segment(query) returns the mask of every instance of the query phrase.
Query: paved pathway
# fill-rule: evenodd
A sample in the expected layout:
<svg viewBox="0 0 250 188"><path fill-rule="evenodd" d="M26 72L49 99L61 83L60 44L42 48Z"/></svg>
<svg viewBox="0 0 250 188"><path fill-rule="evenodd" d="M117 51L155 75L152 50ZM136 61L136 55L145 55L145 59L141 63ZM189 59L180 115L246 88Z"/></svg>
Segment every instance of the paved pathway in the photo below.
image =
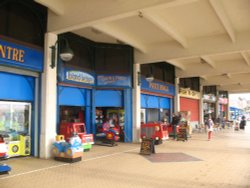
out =
<svg viewBox="0 0 250 188"><path fill-rule="evenodd" d="M225 130L215 133L212 141L207 141L207 137L205 133L194 133L188 142L176 141L170 140L161 145L156 146L156 155L161 157L152 162L140 154L139 156L140 144L120 144L116 147L95 146L90 152L84 154L83 161L72 164L63 163L52 160L43 160L30 157L22 158L10 159L5 162L12 166L13 169L10 175L0 175L0 188L117 188L201 188L250 188L250 133L241 132L230 130ZM184 158L180 158L175 162L160 162L163 156L168 156L169 153L173 157L170 161L178 155L183 154ZM189 162L185 156L192 157Z"/></svg>

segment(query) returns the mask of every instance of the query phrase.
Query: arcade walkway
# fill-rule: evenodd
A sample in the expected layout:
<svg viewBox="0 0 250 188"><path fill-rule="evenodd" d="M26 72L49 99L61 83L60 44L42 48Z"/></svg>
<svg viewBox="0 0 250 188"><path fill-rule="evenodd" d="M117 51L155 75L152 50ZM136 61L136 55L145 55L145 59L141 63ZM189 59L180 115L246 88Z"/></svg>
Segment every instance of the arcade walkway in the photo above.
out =
<svg viewBox="0 0 250 188"><path fill-rule="evenodd" d="M250 188L250 134L243 132L236 132L228 129L215 133L212 141L207 141L205 133L194 133L188 142L176 141L169 140L163 144L156 147L156 154L147 158L139 154L139 144L120 144L116 147L95 146L90 152L84 154L83 161L72 164L63 163L52 160L43 160L29 157L23 158L10 159L4 162L12 166L13 169L10 175L0 175L0 188L117 188L201 188Z"/></svg>

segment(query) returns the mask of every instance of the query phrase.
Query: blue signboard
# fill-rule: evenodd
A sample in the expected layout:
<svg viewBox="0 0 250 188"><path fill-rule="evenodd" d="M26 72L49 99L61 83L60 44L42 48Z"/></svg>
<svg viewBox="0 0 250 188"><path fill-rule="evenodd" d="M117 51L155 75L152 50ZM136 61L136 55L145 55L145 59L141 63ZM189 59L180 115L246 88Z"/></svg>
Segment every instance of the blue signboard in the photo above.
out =
<svg viewBox="0 0 250 188"><path fill-rule="evenodd" d="M35 71L42 72L43 70L43 52L40 50L35 49L31 48L25 46L12 43L0 39L0 64L5 65L12 66Z"/></svg>
<svg viewBox="0 0 250 188"><path fill-rule="evenodd" d="M72 68L60 67L59 70L59 81L64 82L75 84L86 85L93 86L95 83L95 78L94 74L85 72Z"/></svg>
<svg viewBox="0 0 250 188"><path fill-rule="evenodd" d="M145 78L141 78L141 89L146 91L158 93L163 94L167 94L173 96L175 95L175 87L174 85L161 82L157 81L148 82Z"/></svg>
<svg viewBox="0 0 250 188"><path fill-rule="evenodd" d="M98 75L97 78L97 86L116 86L127 87L131 87L131 80L130 76L124 75Z"/></svg>

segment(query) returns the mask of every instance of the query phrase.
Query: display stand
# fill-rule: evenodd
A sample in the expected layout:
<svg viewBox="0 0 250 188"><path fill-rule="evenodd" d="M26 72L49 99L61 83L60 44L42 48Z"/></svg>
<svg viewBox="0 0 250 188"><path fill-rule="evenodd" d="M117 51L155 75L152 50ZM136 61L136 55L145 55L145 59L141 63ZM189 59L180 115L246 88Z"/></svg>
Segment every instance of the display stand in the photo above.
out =
<svg viewBox="0 0 250 188"><path fill-rule="evenodd" d="M152 139L142 139L141 145L140 154L145 155L152 155L150 154L155 153L155 147L154 140Z"/></svg>

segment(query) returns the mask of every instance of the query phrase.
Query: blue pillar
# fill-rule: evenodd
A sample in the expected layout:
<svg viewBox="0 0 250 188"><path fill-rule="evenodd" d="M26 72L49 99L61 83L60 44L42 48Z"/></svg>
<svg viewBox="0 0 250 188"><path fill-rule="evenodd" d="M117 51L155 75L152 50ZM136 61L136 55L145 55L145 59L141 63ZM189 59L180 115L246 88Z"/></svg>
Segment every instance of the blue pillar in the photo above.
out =
<svg viewBox="0 0 250 188"><path fill-rule="evenodd" d="M91 98L92 100L91 90L86 90L85 99L86 99L85 102L86 100L85 115L85 123L88 135L90 132L91 134L91 116L92 118L91 109Z"/></svg>
<svg viewBox="0 0 250 188"><path fill-rule="evenodd" d="M124 89L124 102L125 118L125 124L124 128L125 136L125 140L123 141L128 142L132 142L132 134L133 136L132 132L133 128L132 121L132 90L130 89Z"/></svg>
<svg viewBox="0 0 250 188"><path fill-rule="evenodd" d="M92 89L91 106L91 114L92 112L91 120L92 124L91 122L91 131L95 136L96 132L96 114L95 116L96 112L95 98L96 90L94 89Z"/></svg>

